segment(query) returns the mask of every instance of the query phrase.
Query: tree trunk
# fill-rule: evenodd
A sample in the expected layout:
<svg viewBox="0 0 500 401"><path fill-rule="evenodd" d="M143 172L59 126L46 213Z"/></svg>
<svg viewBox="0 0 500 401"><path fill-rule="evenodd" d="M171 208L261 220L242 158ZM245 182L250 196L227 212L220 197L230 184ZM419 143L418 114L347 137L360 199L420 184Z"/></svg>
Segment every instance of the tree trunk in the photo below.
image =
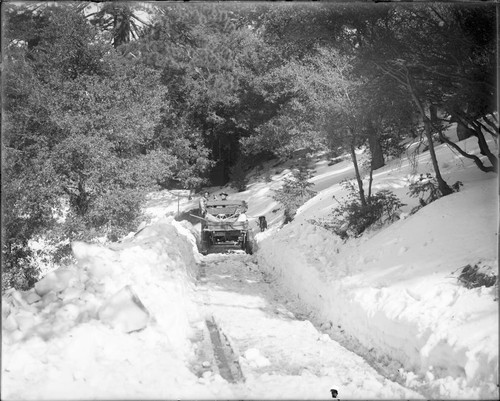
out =
<svg viewBox="0 0 500 401"><path fill-rule="evenodd" d="M434 125L437 125L438 123L438 114L437 112L438 110L436 105L431 104L429 108L430 114L431 123Z"/></svg>
<svg viewBox="0 0 500 401"><path fill-rule="evenodd" d="M367 206L366 198L364 193L363 184L359 170L357 159L355 151L354 142L355 141L351 140L350 147L352 162L353 162L358 186L360 199L363 206Z"/></svg>
<svg viewBox="0 0 500 401"><path fill-rule="evenodd" d="M371 121L368 124L368 141L371 153L372 158L371 162L371 166L372 170L376 170L384 166L385 162L381 145L379 137L375 128Z"/></svg>
<svg viewBox="0 0 500 401"><path fill-rule="evenodd" d="M438 183L438 187L443 197L450 194L454 192L453 191L442 177L440 171L432 139L432 127L430 121L425 114L423 115L424 121L425 134L428 141L429 146L429 150L431 157L432 162L436 176L436 179Z"/></svg>
<svg viewBox="0 0 500 401"><path fill-rule="evenodd" d="M498 159L490 150L482 130L484 127L480 122L476 121L472 121L463 116L458 114L457 116L458 124L465 126L467 130L471 133L471 136L476 136L478 140L478 144L481 154L487 156L492 166L492 170L489 168L483 169L478 161L479 160L475 160L476 164L481 170L485 171L498 171ZM470 128L471 125L474 128ZM492 132L488 130L488 132Z"/></svg>
<svg viewBox="0 0 500 401"><path fill-rule="evenodd" d="M431 127L439 127L438 110L437 106L433 104L432 103L429 107L430 119L431 123ZM439 137L440 143L445 143L441 140L441 136Z"/></svg>
<svg viewBox="0 0 500 401"><path fill-rule="evenodd" d="M423 118L425 135L428 141L429 150L439 189L442 195L442 196L446 196L454 192L453 191L442 177L440 171L432 139L432 133L433 133L431 121L426 115L424 108L421 102L416 95L409 74L406 78L407 83L406 85L415 104Z"/></svg>
<svg viewBox="0 0 500 401"><path fill-rule="evenodd" d="M84 216L87 213L90 202L89 194L85 189L85 183L79 180L77 187L78 188L76 193L70 193L70 200L71 204L74 209L75 213L80 216Z"/></svg>
<svg viewBox="0 0 500 401"><path fill-rule="evenodd" d="M479 149L480 147L481 154L487 156L494 169L494 171L498 171L498 160L496 156L491 152L482 131L480 126L475 126L474 132L478 139Z"/></svg>
<svg viewBox="0 0 500 401"><path fill-rule="evenodd" d="M440 132L440 136L443 142L446 143L452 148L458 151L461 155L474 161L477 167L481 170L485 172L495 172L497 167L496 164L492 166L484 166L484 165L480 158L474 155L466 153L465 151L460 148L457 144L453 142L448 139Z"/></svg>
<svg viewBox="0 0 500 401"><path fill-rule="evenodd" d="M483 118L486 124L490 126L492 129L494 133L493 136L498 136L498 132L499 128L495 125L495 123L490 120L488 115L487 115L483 117Z"/></svg>
<svg viewBox="0 0 500 401"><path fill-rule="evenodd" d="M458 140L461 141L470 137L474 135L474 131L460 122L458 120L457 122L457 127L456 129Z"/></svg>
<svg viewBox="0 0 500 401"><path fill-rule="evenodd" d="M373 174L373 170L374 170L371 166L370 170L369 179L368 197L368 202L370 202L372 192Z"/></svg>

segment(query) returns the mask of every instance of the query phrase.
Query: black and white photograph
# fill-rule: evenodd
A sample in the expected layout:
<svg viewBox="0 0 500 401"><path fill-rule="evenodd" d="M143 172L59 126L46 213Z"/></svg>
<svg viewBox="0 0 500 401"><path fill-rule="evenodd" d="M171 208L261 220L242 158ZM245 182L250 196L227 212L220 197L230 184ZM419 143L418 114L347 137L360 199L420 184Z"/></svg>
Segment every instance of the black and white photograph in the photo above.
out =
<svg viewBox="0 0 500 401"><path fill-rule="evenodd" d="M2 316L0 396L1 400L258 400L499 399L499 313L498 268L499 188L498 181L499 135L498 92L499 6L497 1L204 1L2 1L1 6L1 139Z"/></svg>

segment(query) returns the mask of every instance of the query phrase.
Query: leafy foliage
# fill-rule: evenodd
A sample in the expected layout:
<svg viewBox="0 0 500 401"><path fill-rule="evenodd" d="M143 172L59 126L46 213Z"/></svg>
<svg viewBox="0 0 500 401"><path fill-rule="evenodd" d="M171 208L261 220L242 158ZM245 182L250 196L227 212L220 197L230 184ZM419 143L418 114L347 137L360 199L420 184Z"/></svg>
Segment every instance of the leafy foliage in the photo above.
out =
<svg viewBox="0 0 500 401"><path fill-rule="evenodd" d="M433 176L429 173L425 174L427 175L420 174L419 178L414 182L410 183L409 188L408 194L412 197L418 197L421 207L425 206L430 203L436 200L440 197L440 193L437 182Z"/></svg>
<svg viewBox="0 0 500 401"><path fill-rule="evenodd" d="M415 213L416 211L441 197L442 195L437 182L435 178L429 173L425 174L420 174L419 178L411 183L410 182L408 195L412 197L419 198L419 205L412 209L411 213ZM452 185L453 192L458 192L463 184L459 181Z"/></svg>
<svg viewBox="0 0 500 401"><path fill-rule="evenodd" d="M3 250L4 254L10 256L4 259L2 269L2 294L11 287L22 290L27 290L35 284L39 276L39 270L33 263L33 251L29 249L28 244L26 243L15 242L5 244Z"/></svg>
<svg viewBox="0 0 500 401"><path fill-rule="evenodd" d="M3 257L6 277L11 285L24 288L31 285L37 274L28 244L30 239L39 234L51 234L54 239L88 239L104 235L114 240L136 227L140 212L145 191L155 188L157 182L170 174L171 156L167 149L154 149L154 129L158 122L162 93L158 86L159 76L155 71L138 67L119 56L80 15L70 8L46 7L33 14L21 6L8 6L5 75L6 79L3 150L5 157L3 168L3 204L4 208ZM57 219L63 200L70 206L65 220ZM22 23L14 26L13 20ZM162 154L166 157L153 157Z"/></svg>
<svg viewBox="0 0 500 401"><path fill-rule="evenodd" d="M275 191L273 198L275 200L284 206L285 224L286 224L293 220L298 208L308 200L314 196L317 193L309 188L314 184L309 182L307 172L303 169L298 169L293 171L291 178L285 178L283 186L281 189Z"/></svg>
<svg viewBox="0 0 500 401"><path fill-rule="evenodd" d="M209 151L208 156L215 169L223 172L219 185L228 181L230 168L236 164L241 155L259 155L272 153L278 146L275 140L270 147L266 142L267 135L282 121L267 125L290 99L284 78L279 77L278 69L282 62L272 47L263 41L260 34L241 21L242 8L229 5L221 7L205 4L196 7L170 4L162 9L148 35L138 41L121 47L121 51L131 57L138 57L144 64L160 71L162 83L168 90L169 106L164 108L165 123L172 124L177 118L189 122L189 128L200 133L202 144ZM289 127L279 127L281 133L286 133ZM301 136L300 127L296 127L295 136ZM253 163L253 157L248 163Z"/></svg>
<svg viewBox="0 0 500 401"><path fill-rule="evenodd" d="M97 26L102 30L106 32L110 32L112 39L112 45L116 48L123 44L128 43L132 40L138 38L143 32L148 24L139 15L141 8L138 4L130 5L123 3L104 3L97 11L85 17L90 20L93 25Z"/></svg>
<svg viewBox="0 0 500 401"><path fill-rule="evenodd" d="M498 277L492 272L485 271L483 267L477 264L473 266L469 264L461 269L460 275L458 277L458 281L465 287L469 289L481 287L491 287L498 283Z"/></svg>
<svg viewBox="0 0 500 401"><path fill-rule="evenodd" d="M241 192L246 190L249 180L247 176L246 164L244 159L241 157L231 169L230 174L230 185L234 188Z"/></svg>
<svg viewBox="0 0 500 401"><path fill-rule="evenodd" d="M394 193L388 190L381 190L369 197L365 205L362 204L358 193L353 183L349 181L344 181L343 185L349 192L347 197L339 202L339 206L334 209L331 218L324 221L312 221L313 224L319 225L333 232L344 239L360 236L369 228L377 224L383 224L395 221L398 217L398 212L404 204L398 199Z"/></svg>
<svg viewBox="0 0 500 401"><path fill-rule="evenodd" d="M156 132L158 140L165 146L169 146L181 165L180 171L189 171L191 176L195 176L219 162L224 164L225 170L237 161L238 141L241 131L238 126L237 115L240 106L238 96L239 82L244 73L241 65L247 56L243 49L252 48L244 29L237 30L228 12L212 6L201 4L196 7L180 5L169 5L158 15L147 35L139 41L122 47L121 51L129 57L137 57L140 63L158 71L160 75L160 81L167 91L167 102L161 110L161 120ZM187 177L177 177L184 186L197 187L202 185L204 180L186 181Z"/></svg>
<svg viewBox="0 0 500 401"><path fill-rule="evenodd" d="M368 46L360 47L360 54L366 69L371 71L376 76L388 76L406 90L423 122L435 171L435 176L443 196L453 192L441 176L431 140L433 133L439 130L441 122L458 122L473 129L478 139L481 150L489 159L491 166L484 166L479 159L475 158L456 145L456 150L466 157L473 159L481 170L488 172L497 170L498 159L488 148L483 132L488 132L498 137L498 130L493 130L478 121L493 112L494 92L494 72L495 42L493 34L495 30L494 11L490 6L464 8L453 5L436 4L429 7L416 8L394 7L383 19L383 23L378 24L372 34L384 36L384 40L371 41ZM441 111L439 116L434 111L437 107Z"/></svg>

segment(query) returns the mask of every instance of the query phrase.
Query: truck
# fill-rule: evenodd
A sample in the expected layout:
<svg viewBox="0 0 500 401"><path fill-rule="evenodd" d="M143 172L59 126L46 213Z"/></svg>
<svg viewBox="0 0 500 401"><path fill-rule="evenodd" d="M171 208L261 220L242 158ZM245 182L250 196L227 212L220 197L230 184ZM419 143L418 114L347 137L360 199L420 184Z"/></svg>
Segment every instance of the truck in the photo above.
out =
<svg viewBox="0 0 500 401"><path fill-rule="evenodd" d="M202 254L215 253L224 253L233 250L242 250L249 254L253 254L253 234L246 216L247 205L245 201L236 202L222 201L209 201L207 204L207 212L202 220L201 229L201 242L200 251Z"/></svg>

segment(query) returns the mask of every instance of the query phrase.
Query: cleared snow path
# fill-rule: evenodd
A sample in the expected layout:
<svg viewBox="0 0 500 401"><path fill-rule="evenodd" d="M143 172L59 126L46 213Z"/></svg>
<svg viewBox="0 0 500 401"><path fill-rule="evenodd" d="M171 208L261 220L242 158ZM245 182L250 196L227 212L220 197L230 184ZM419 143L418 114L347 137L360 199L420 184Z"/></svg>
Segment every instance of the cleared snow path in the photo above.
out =
<svg viewBox="0 0 500 401"><path fill-rule="evenodd" d="M239 379L231 380L233 393L231 397L245 398L290 399L304 398L311 399L332 399L330 389L338 390L338 398L397 398L423 398L420 394L403 387L377 373L364 359L343 347L326 334L320 332L308 321L287 309L285 300L276 295L266 278L259 270L253 257L245 254L212 254L203 257L199 269L197 288L201 307L205 314L209 329L218 331L226 349L222 354L229 352L227 360L221 362L214 339L214 334L210 333L217 365L213 371L223 376L223 369L242 372ZM211 375L207 368L203 377ZM210 361L204 361L205 366L209 367Z"/></svg>

